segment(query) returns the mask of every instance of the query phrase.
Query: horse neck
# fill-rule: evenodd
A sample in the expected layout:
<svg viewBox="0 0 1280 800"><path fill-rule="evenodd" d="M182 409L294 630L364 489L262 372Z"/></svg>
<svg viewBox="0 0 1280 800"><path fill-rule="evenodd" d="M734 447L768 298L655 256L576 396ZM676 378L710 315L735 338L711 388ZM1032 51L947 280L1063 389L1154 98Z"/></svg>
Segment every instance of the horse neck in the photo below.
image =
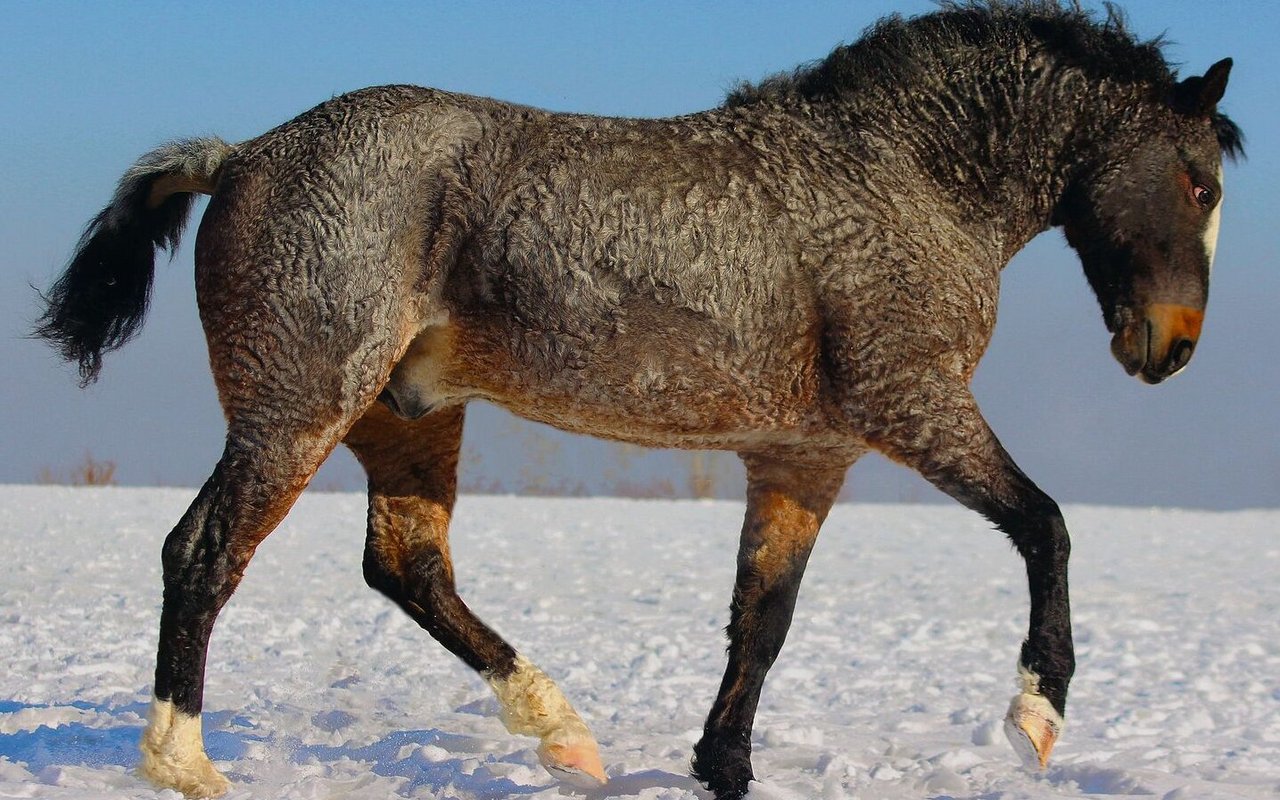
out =
<svg viewBox="0 0 1280 800"><path fill-rule="evenodd" d="M1093 144L1115 127L1116 120L1137 100L1138 90L1102 84L1076 69L1053 64L1048 58L1016 59L987 53L976 56L971 63L919 74L916 81L861 87L826 111L843 141L877 142L884 152L855 144L846 155L863 163L865 170L902 171L904 163L911 165L924 195L938 197L939 205L950 210L956 224L987 238L997 237L1005 260L1050 225L1053 213L1068 185L1095 156Z"/></svg>

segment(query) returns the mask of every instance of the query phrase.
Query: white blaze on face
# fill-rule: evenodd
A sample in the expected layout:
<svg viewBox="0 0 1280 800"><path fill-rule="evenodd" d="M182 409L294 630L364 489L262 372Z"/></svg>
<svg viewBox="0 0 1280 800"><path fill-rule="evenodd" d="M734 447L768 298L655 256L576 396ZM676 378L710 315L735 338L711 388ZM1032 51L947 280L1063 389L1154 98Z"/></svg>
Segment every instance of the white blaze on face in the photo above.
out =
<svg viewBox="0 0 1280 800"><path fill-rule="evenodd" d="M1208 262L1208 268L1211 272L1219 232L1221 207L1223 199L1223 171L1220 165L1217 174L1219 186L1219 199L1210 213L1208 222L1203 234L1203 239L1205 251Z"/></svg>

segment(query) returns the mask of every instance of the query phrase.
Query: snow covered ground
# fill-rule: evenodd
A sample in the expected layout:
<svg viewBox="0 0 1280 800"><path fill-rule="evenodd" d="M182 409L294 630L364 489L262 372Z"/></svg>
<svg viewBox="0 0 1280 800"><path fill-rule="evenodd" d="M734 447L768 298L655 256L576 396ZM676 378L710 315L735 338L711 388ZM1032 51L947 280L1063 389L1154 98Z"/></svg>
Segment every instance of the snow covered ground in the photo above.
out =
<svg viewBox="0 0 1280 800"><path fill-rule="evenodd" d="M1014 664L1027 613L1022 562L982 519L957 507L845 506L833 511L811 563L788 644L766 685L755 731L756 799L1041 798L1150 795L1167 799L1280 798L1280 511L1222 513L1070 507L1065 510L1075 543L1072 582L1079 665L1066 732L1046 773L1023 772L998 727L1014 688ZM231 798L556 798L566 794L537 765L532 741L506 735L483 683L361 582L364 498L350 494L308 494L259 552L214 634L207 682L205 728L209 754L236 783ZM690 751L720 678L739 503L466 497L459 502L453 538L461 592L474 609L560 682L599 737L611 784L583 798L631 797L670 800L707 797L686 774ZM159 544L195 492L187 490L0 487L0 796L49 798L159 797L132 774L150 683L160 597Z"/></svg>

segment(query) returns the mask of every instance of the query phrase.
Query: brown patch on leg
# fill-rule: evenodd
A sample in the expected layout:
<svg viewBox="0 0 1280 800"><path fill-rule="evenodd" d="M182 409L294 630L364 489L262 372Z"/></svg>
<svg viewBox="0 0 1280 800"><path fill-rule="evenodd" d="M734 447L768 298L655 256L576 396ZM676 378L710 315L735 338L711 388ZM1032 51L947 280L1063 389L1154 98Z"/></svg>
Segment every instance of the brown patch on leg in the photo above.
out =
<svg viewBox="0 0 1280 800"><path fill-rule="evenodd" d="M845 467L832 470L803 470L807 478L798 478L796 469L787 465L756 458L748 458L747 465L749 475L748 504L740 554L751 558L755 573L764 581L777 580L791 573L797 561L806 561L820 527L843 482Z"/></svg>
<svg viewBox="0 0 1280 800"><path fill-rule="evenodd" d="M758 456L747 456L748 501L738 558L738 565L729 626L729 663L700 741L696 746L692 773L720 796L742 796L752 778L750 734L765 676L781 650L791 619L800 582L819 529L842 484L848 465L808 467Z"/></svg>
<svg viewBox="0 0 1280 800"><path fill-rule="evenodd" d="M413 421L402 420L378 403L350 430L345 440L369 475L369 524L364 563L366 581L399 605L437 640L471 667L486 675L507 675L514 667L516 652L467 608L456 592L448 541L448 527L456 494L456 477L464 415L462 406L445 409Z"/></svg>

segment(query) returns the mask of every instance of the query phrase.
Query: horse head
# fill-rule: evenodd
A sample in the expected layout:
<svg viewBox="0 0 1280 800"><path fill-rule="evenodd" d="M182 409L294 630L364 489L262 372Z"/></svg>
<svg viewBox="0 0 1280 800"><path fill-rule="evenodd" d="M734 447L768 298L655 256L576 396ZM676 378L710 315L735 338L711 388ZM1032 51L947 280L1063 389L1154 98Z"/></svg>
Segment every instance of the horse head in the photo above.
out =
<svg viewBox="0 0 1280 800"><path fill-rule="evenodd" d="M1086 276L1099 301L1108 330L1112 333L1111 352L1129 374L1154 385L1180 371L1189 361L1200 335L1218 230L1222 193L1222 155L1235 156L1241 149L1239 129L1215 108L1225 90L1232 60L1224 58L1202 75L1184 79L1155 101L1122 110L1123 126L1067 189L1054 221L1063 226L1069 243L1080 255Z"/></svg>

